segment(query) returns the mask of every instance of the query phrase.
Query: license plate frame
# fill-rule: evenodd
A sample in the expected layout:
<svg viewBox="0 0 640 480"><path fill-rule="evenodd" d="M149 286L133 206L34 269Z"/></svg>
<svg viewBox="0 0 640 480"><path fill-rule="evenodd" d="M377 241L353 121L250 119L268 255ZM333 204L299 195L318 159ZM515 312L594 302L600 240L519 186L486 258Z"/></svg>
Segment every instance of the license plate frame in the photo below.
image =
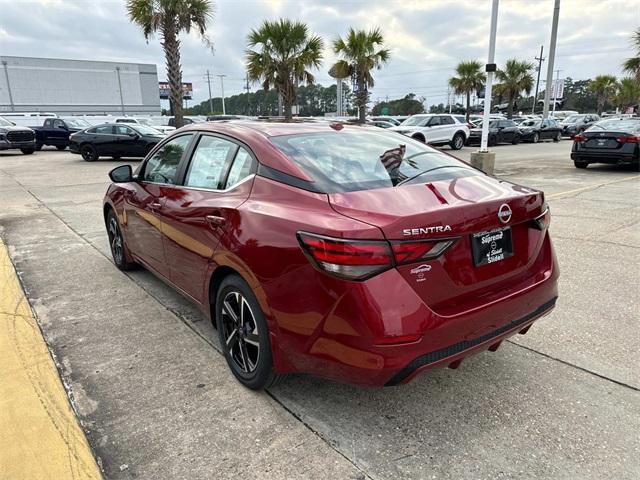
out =
<svg viewBox="0 0 640 480"><path fill-rule="evenodd" d="M479 267L484 266L503 261L514 255L513 246L513 240L511 227L505 227L477 233L471 235L471 242L474 266Z"/></svg>

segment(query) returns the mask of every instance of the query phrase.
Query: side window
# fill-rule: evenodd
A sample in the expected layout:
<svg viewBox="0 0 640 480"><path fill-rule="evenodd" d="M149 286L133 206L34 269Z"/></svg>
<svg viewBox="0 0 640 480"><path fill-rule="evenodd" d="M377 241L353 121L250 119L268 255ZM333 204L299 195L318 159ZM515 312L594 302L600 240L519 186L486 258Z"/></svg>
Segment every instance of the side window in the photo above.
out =
<svg viewBox="0 0 640 480"><path fill-rule="evenodd" d="M64 127L64 122L61 120L54 120L53 123L53 128L57 128Z"/></svg>
<svg viewBox="0 0 640 480"><path fill-rule="evenodd" d="M193 135L189 134L177 137L166 143L147 161L144 168L143 181L154 183L171 184L176 184L176 175L180 161Z"/></svg>
<svg viewBox="0 0 640 480"><path fill-rule="evenodd" d="M247 150L242 147L240 147L237 153L233 164L229 172L226 184L226 188L230 188L238 183L252 173L253 165L253 159Z"/></svg>
<svg viewBox="0 0 640 480"><path fill-rule="evenodd" d="M100 134L112 134L113 132L113 126L111 125L103 125L95 128L95 133Z"/></svg>
<svg viewBox="0 0 640 480"><path fill-rule="evenodd" d="M428 124L430 126L440 126L441 124L441 117L437 116L431 118Z"/></svg>
<svg viewBox="0 0 640 480"><path fill-rule="evenodd" d="M449 116L442 116L441 119L442 125L448 125L455 124L455 122L453 118Z"/></svg>
<svg viewBox="0 0 640 480"><path fill-rule="evenodd" d="M184 185L189 187L211 189L216 190L221 189L229 164L237 148L237 145L229 141L217 137L209 136L202 136L194 152L187 174Z"/></svg>
<svg viewBox="0 0 640 480"><path fill-rule="evenodd" d="M125 125L117 124L119 125L115 125L115 134L118 135L128 135L134 133L133 130Z"/></svg>

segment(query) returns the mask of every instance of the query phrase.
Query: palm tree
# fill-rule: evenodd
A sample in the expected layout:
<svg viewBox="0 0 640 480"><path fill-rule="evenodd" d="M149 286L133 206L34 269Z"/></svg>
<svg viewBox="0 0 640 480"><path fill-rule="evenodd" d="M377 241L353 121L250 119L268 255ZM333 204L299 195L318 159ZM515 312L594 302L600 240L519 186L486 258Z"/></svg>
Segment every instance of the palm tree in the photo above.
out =
<svg viewBox="0 0 640 480"><path fill-rule="evenodd" d="M350 27L346 41L339 37L333 42L333 48L335 53L342 58L335 63L329 71L330 75L336 78L346 78L351 77L357 87L354 102L358 109L359 123L366 123L366 105L369 100L369 89L374 86L374 80L370 71L375 68L380 69L383 63L387 63L390 57L390 51L382 46L384 42L383 36L379 29L374 29L368 32L364 30L357 31Z"/></svg>
<svg viewBox="0 0 640 480"><path fill-rule="evenodd" d="M636 81L640 83L640 27L634 33L632 38L632 42L634 46L635 50L635 56L627 59L623 64L623 70L635 76Z"/></svg>
<svg viewBox="0 0 640 480"><path fill-rule="evenodd" d="M206 34L207 25L213 15L213 3L209 0L127 0L126 7L130 20L140 26L147 41L154 33L159 33L165 56L167 75L170 88L170 100L171 110L175 118L176 128L183 125L182 101L183 97L182 86L182 77L180 57L180 41L178 37L181 31L189 33L192 28L196 29L206 45L210 48L211 44Z"/></svg>
<svg viewBox="0 0 640 480"><path fill-rule="evenodd" d="M534 67L532 63L515 59L510 59L506 61L505 68L496 70L496 78L500 83L495 86L496 93L507 97L508 103L507 117L511 118L513 114L514 103L523 91L529 94L534 84L534 80L531 72Z"/></svg>
<svg viewBox="0 0 640 480"><path fill-rule="evenodd" d="M482 69L482 65L479 61L475 61L460 62L456 68L456 77L449 78L449 84L457 95L466 94L466 119L469 123L470 111L470 98L471 92L479 90L483 87L486 80L486 76Z"/></svg>
<svg viewBox="0 0 640 480"><path fill-rule="evenodd" d="M311 85L315 82L315 78L307 69L320 67L324 43L320 37L310 35L308 28L304 23L285 19L274 21L266 21L256 30L252 30L248 37L248 48L260 46L257 50L247 49L246 54L246 62L248 77L252 82L261 81L265 92L274 86L283 99L285 119L289 122L292 118L292 106L297 97L297 86L301 81Z"/></svg>
<svg viewBox="0 0 640 480"><path fill-rule="evenodd" d="M627 107L640 103L640 83L634 77L628 77L619 81L617 92L612 99L615 106L623 110Z"/></svg>
<svg viewBox="0 0 640 480"><path fill-rule="evenodd" d="M611 100L617 89L617 80L615 76L611 75L598 75L589 84L589 89L596 95L598 115L601 115L607 102Z"/></svg>

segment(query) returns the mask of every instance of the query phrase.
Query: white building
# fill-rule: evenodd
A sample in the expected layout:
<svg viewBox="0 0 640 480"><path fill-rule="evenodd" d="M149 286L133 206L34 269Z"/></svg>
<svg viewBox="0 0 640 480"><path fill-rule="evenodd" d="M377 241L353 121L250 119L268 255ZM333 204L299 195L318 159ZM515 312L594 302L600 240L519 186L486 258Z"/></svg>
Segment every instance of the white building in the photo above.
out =
<svg viewBox="0 0 640 480"><path fill-rule="evenodd" d="M4 112L50 112L61 114L159 115L161 111L159 95L157 69L155 64L146 64L56 59L4 56L0 56L0 115Z"/></svg>

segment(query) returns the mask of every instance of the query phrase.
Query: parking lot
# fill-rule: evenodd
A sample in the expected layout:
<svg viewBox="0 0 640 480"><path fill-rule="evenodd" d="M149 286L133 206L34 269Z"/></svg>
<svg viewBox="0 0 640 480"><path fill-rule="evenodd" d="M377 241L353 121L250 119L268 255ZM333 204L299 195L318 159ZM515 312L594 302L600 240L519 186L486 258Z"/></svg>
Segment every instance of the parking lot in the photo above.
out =
<svg viewBox="0 0 640 480"><path fill-rule="evenodd" d="M107 478L310 478L361 479L422 478L483 479L507 478L640 479L640 363L638 323L640 319L640 174L632 170L595 164L584 170L575 169L569 157L571 140L496 147L496 176L545 190L552 212L551 232L561 269L560 296L555 311L534 325L527 335L513 337L494 353L484 352L464 361L458 370L440 369L425 372L408 385L381 389L365 389L303 376L290 376L264 394L246 390L234 379L222 357L212 327L192 304L143 269L124 274L112 265L101 207L110 169L122 162L106 159L89 164L71 153L45 149L30 156L0 151L0 230L49 346L53 353L91 446ZM475 147L451 153L467 161Z"/></svg>

